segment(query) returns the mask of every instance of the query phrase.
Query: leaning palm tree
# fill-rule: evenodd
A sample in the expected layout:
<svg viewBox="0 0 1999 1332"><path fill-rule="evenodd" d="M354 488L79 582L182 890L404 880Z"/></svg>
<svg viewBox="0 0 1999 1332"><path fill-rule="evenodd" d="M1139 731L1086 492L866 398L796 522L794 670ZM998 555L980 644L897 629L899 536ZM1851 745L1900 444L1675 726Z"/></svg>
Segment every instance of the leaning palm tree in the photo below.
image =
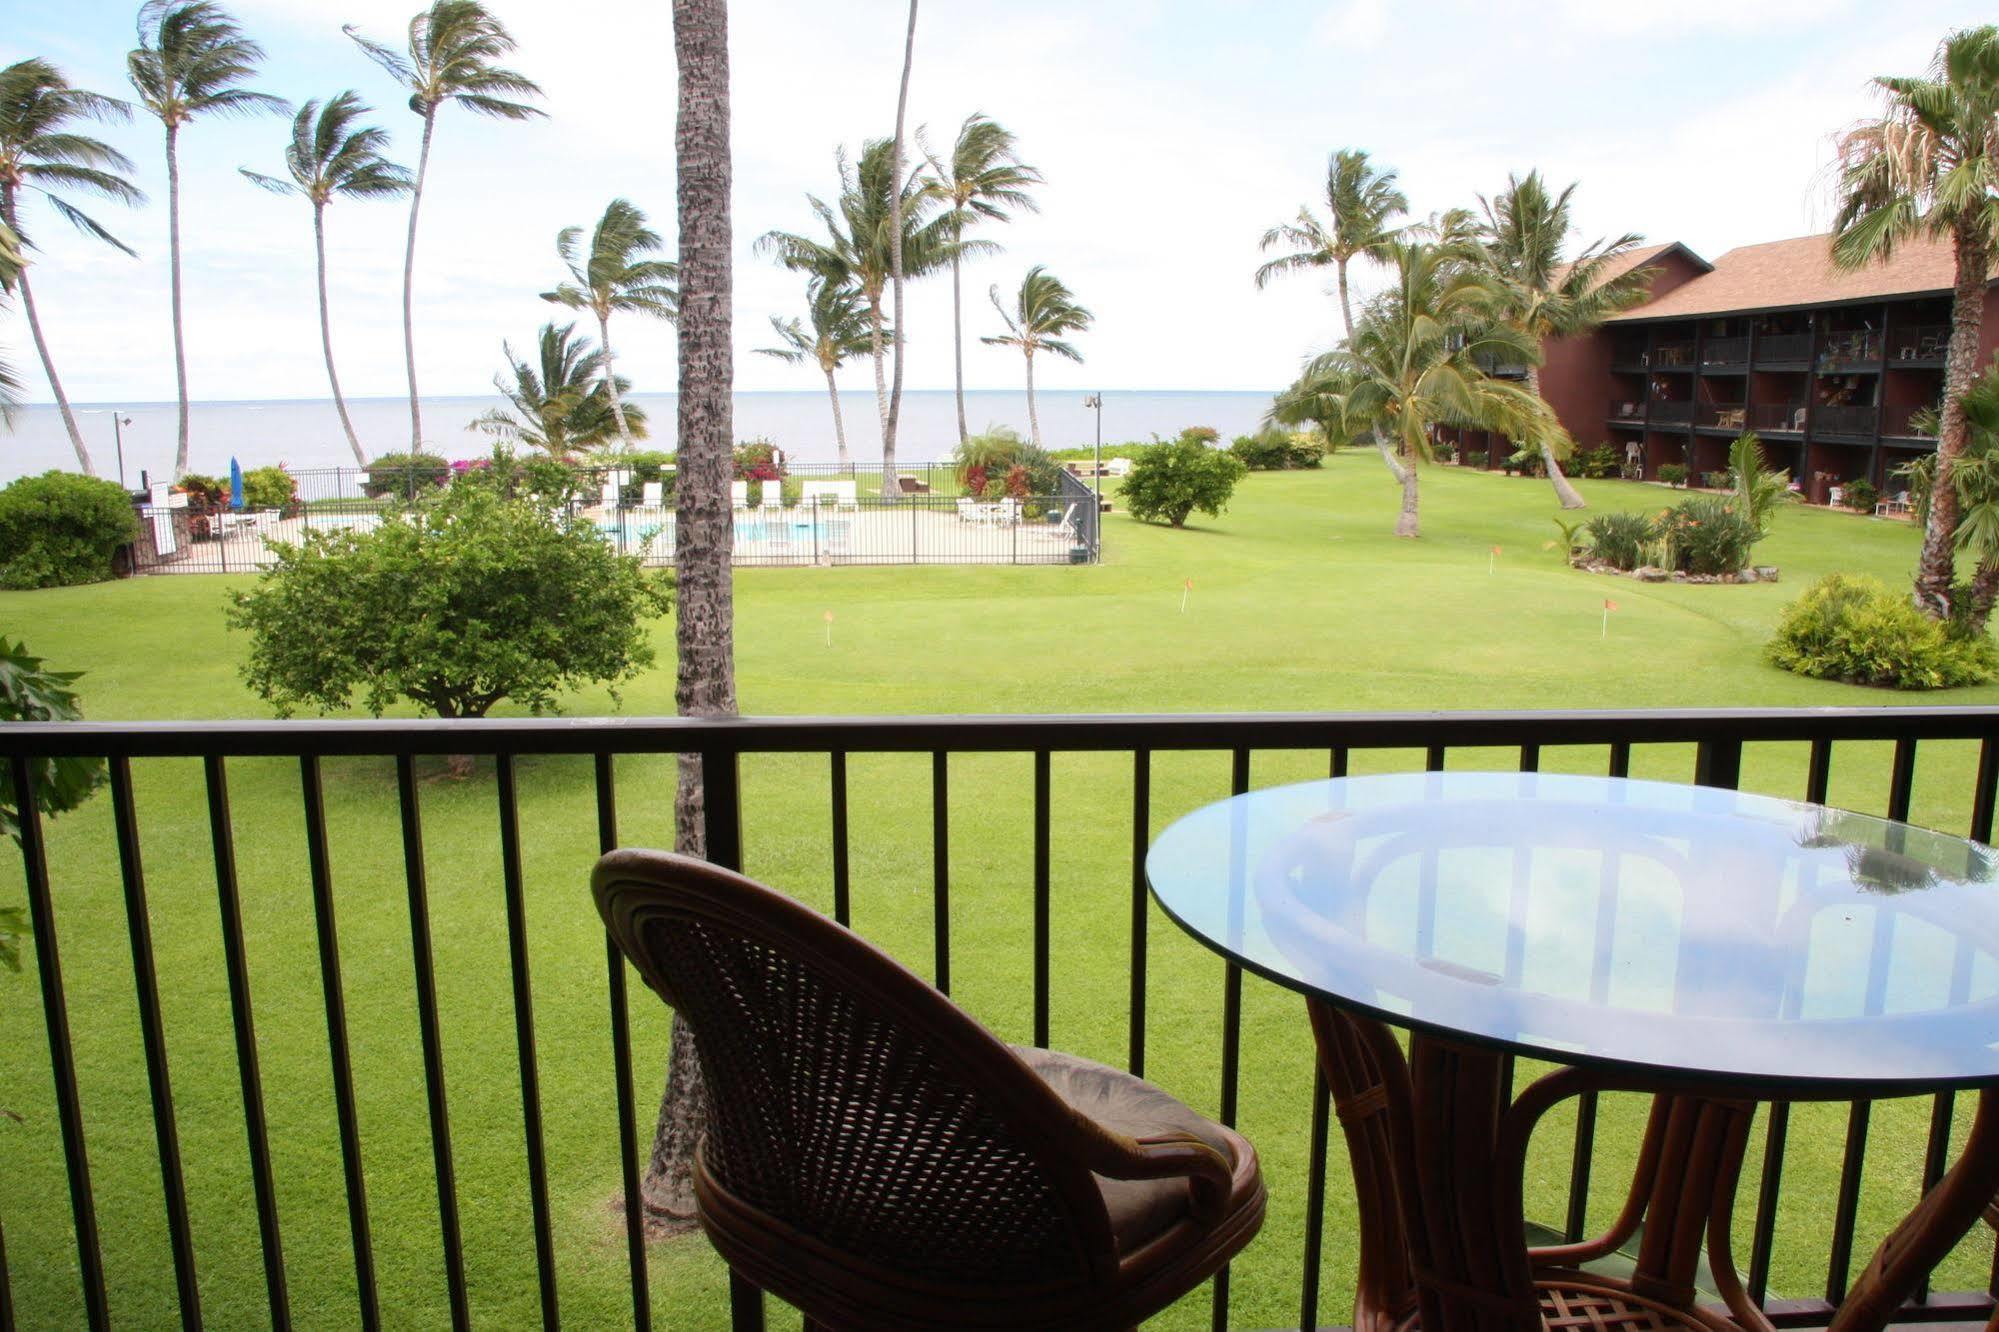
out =
<svg viewBox="0 0 1999 1332"><path fill-rule="evenodd" d="M767 232L756 241L755 252L775 257L781 264L837 286L851 286L859 293L867 309L882 436L884 494L895 494L895 441L887 359L890 336L901 341L901 326L892 324L885 306L899 254L901 272L913 278L940 269L954 255L990 252L991 242L958 238L948 214L940 214L920 170L897 177L893 140L867 140L857 164L840 155L841 193L834 207L808 195L808 203L826 230L824 240L781 231Z"/></svg>
<svg viewBox="0 0 1999 1332"><path fill-rule="evenodd" d="M186 472L189 458L189 398L183 330L178 139L182 125L202 115L282 113L290 109L283 99L242 87L264 57L261 46L247 37L227 10L209 0L146 0L137 13L138 45L127 57L128 76L145 109L163 123L169 191L169 240L171 311L179 412L174 477Z"/></svg>
<svg viewBox="0 0 1999 1332"><path fill-rule="evenodd" d="M1018 160L1013 133L976 111L963 120L947 157L930 151L919 128L917 137L934 175L932 190L945 202L955 235L962 238L968 228L980 220L1007 221L1010 210L1039 211L1028 187L1042 183L1040 172ZM961 252L954 250L951 258L955 403L960 444L969 436L964 401L960 282Z"/></svg>
<svg viewBox="0 0 1999 1332"><path fill-rule="evenodd" d="M592 231L587 256L580 249L583 229L572 225L558 233L557 250L573 280L541 295L544 300L592 313L598 321L603 376L622 445L628 449L633 442L620 389L623 381L615 374L608 322L613 312L626 311L671 321L678 316L678 263L651 257L664 248L662 238L647 226L644 214L626 199L613 199Z"/></svg>
<svg viewBox="0 0 1999 1332"><path fill-rule="evenodd" d="M0 70L0 220L16 237L21 233L20 195L28 190L42 194L57 214L85 233L132 255L133 250L63 196L72 191L135 206L145 195L124 177L134 165L113 147L68 128L82 120L130 120L130 106L124 102L72 87L55 67L42 59L27 59ZM22 306L56 404L83 473L95 475L92 460L53 363L27 273L23 268L16 277Z"/></svg>
<svg viewBox="0 0 1999 1332"><path fill-rule="evenodd" d="M244 176L274 193L302 195L312 205L319 316L323 355L336 411L358 465L366 467L368 458L350 418L338 380L330 330L324 214L335 197L357 199L398 197L413 188L409 171L381 156L389 137L383 129L355 124L371 111L353 91L345 91L326 102L308 101L295 115L285 155L288 181L241 169Z"/></svg>
<svg viewBox="0 0 1999 1332"><path fill-rule="evenodd" d="M844 469L850 460L835 375L839 367L850 359L867 354L870 348L868 319L862 298L850 288L815 279L808 286L809 327L798 318L784 319L771 315L770 324L785 346L755 349L757 353L795 364L811 361L824 374L835 428L838 462Z"/></svg>
<svg viewBox="0 0 1999 1332"><path fill-rule="evenodd" d="M1509 176L1507 189L1491 199L1479 195L1481 258L1500 297L1496 313L1539 346L1549 338L1577 336L1595 330L1611 315L1645 301L1657 268L1639 267L1616 268L1643 239L1634 233L1593 241L1565 261L1563 252L1570 230L1575 182L1552 195L1537 170L1523 177ZM1570 441L1564 432L1522 441L1537 449L1563 510L1585 507L1584 499L1562 472L1558 458L1566 455ZM1526 366L1527 387L1537 398L1541 396L1540 365L1531 359Z"/></svg>
<svg viewBox="0 0 1999 1332"><path fill-rule="evenodd" d="M1395 232L1390 223L1408 210L1408 200L1397 186L1397 172L1373 168L1365 151L1341 148L1329 157L1325 190L1329 221L1321 222L1308 206L1301 206L1296 220L1270 228L1261 238L1260 249L1288 246L1291 251L1265 263L1256 270L1255 285L1260 289L1278 274L1328 266L1335 268L1338 294L1346 335L1351 340L1355 330L1349 295L1349 263L1356 257L1382 258Z"/></svg>
<svg viewBox="0 0 1999 1332"><path fill-rule="evenodd" d="M1461 248L1416 241L1391 241L1384 260L1394 271L1390 286L1373 305L1344 349L1327 354L1307 367L1307 378L1347 376L1342 405L1345 420L1371 430L1378 440L1392 443L1402 462L1402 504L1394 532L1403 538L1420 535L1418 466L1431 459L1433 432L1438 425L1473 425L1525 438L1554 427L1546 404L1522 386L1486 375L1479 365L1488 360L1531 363L1540 356L1539 347L1516 328L1491 316L1495 294L1490 280Z"/></svg>
<svg viewBox="0 0 1999 1332"><path fill-rule="evenodd" d="M630 387L605 376L603 351L575 333L575 325L549 323L539 329L536 359L531 362L517 356L510 344L502 343L509 367L493 379L508 407L490 410L473 421L475 427L506 442L524 444L557 459L566 459L617 438L628 438L627 429L644 436L647 416L636 403L628 407L621 421L614 410L616 387Z"/></svg>
<svg viewBox="0 0 1999 1332"><path fill-rule="evenodd" d="M25 270L25 262L18 237L5 222L0 222L0 296L11 295L18 287ZM20 380L4 356L0 354L0 424L11 423L13 410L18 402Z"/></svg>
<svg viewBox="0 0 1999 1332"><path fill-rule="evenodd" d="M1027 272L1017 293L1012 311L1001 301L998 286L992 286L989 297L1008 329L1007 334L981 337L985 344L1017 347L1023 353L1026 369L1026 384L1031 439L1037 449L1042 445L1034 392L1034 356L1041 351L1079 362L1084 358L1062 335L1087 329L1094 319L1091 312L1077 304L1068 287L1038 264Z"/></svg>
<svg viewBox="0 0 1999 1332"><path fill-rule="evenodd" d="M496 63L514 51L516 43L505 27L476 0L438 0L410 20L404 52L360 36L351 25L343 29L374 61L410 90L409 107L424 121L421 145L411 198L404 266L402 304L411 422L411 452L422 449L422 428L413 331L413 275L419 212L437 117L441 107L454 103L476 114L506 121L523 121L545 113L516 99L540 95L540 88L525 75Z"/></svg>
<svg viewBox="0 0 1999 1332"><path fill-rule="evenodd" d="M1838 138L1838 205L1832 249L1834 263L1850 269L1888 258L1899 244L1918 236L1950 238L1955 264L1952 328L1948 345L1934 489L1914 584L1914 602L1937 619L1951 616L1955 597L1954 535L1958 528L1957 493L1950 474L1966 450L1969 430L1962 401L1978 373L1978 350L1988 283L1999 229L1999 28L1990 25L1954 32L1942 42L1927 76L1883 77L1874 80L1886 103L1882 116L1852 126Z"/></svg>

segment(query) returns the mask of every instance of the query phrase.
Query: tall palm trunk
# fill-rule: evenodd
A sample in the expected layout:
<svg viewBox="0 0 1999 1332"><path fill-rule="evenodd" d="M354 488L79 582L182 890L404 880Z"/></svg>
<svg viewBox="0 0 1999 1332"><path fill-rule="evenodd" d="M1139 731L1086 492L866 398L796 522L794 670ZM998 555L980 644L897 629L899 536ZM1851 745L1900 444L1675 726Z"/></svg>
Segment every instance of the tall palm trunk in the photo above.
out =
<svg viewBox="0 0 1999 1332"><path fill-rule="evenodd" d="M884 424L884 494L897 485L890 465L894 455L904 375L904 278L902 184L904 133L917 13L917 0L909 0L908 19L894 133L890 187L890 255L894 327L892 333L894 348L893 384Z"/></svg>
<svg viewBox="0 0 1999 1332"><path fill-rule="evenodd" d="M1402 501L1394 531L1396 537L1415 538L1419 536L1419 482L1417 470L1412 461L1404 466L1401 481Z"/></svg>
<svg viewBox="0 0 1999 1332"><path fill-rule="evenodd" d="M1348 289L1348 261L1344 258L1336 259L1336 267L1339 298L1348 347L1352 346L1353 326ZM1375 430L1371 432L1380 457L1398 485L1407 485L1407 473L1379 432Z"/></svg>
<svg viewBox="0 0 1999 1332"><path fill-rule="evenodd" d="M838 464L843 468L848 466L850 460L834 369L826 368L824 372L826 378L830 404L835 427Z"/></svg>
<svg viewBox="0 0 1999 1332"><path fill-rule="evenodd" d="M1025 353L1027 403L1029 412L1031 441L1038 450L1041 446L1041 433L1039 429L1035 395L1032 351Z"/></svg>
<svg viewBox="0 0 1999 1332"><path fill-rule="evenodd" d="M608 391L613 414L623 446L628 452L635 446L623 407L615 373L614 358L608 331L608 313L599 311L600 343L603 360L603 375Z"/></svg>
<svg viewBox="0 0 1999 1332"><path fill-rule="evenodd" d="M57 374L38 316L27 265L23 265L18 274L17 281L32 338L50 384L54 398L76 454L81 471L88 476L96 475L91 457ZM18 234L15 193L12 184L0 189L0 219Z"/></svg>
<svg viewBox="0 0 1999 1332"><path fill-rule="evenodd" d="M331 391L338 416L358 465L366 467L368 459L350 419L338 380L331 337L325 241L323 221L324 203L314 203L314 230L316 257L318 302L323 351Z"/></svg>
<svg viewBox="0 0 1999 1332"><path fill-rule="evenodd" d="M1348 278L1348 260L1342 256L1336 260L1337 288L1347 339L1350 346L1353 333L1353 323L1350 304Z"/></svg>
<svg viewBox="0 0 1999 1332"><path fill-rule="evenodd" d="M1563 510L1571 510L1586 507L1586 502L1565 475L1551 448L1544 439L1541 445L1540 452L1549 479ZM1541 400L1540 371L1538 366L1530 364L1527 369L1528 390L1537 400Z"/></svg>
<svg viewBox="0 0 1999 1332"><path fill-rule="evenodd" d="M963 378L960 273L960 257L954 249L951 260L955 397L959 444L963 444L969 436L965 408Z"/></svg>
<svg viewBox="0 0 1999 1332"><path fill-rule="evenodd" d="M732 375L729 82L726 0L673 0L673 18L679 78L676 148L681 277L678 422L680 481L676 489L679 541L676 629L676 704L680 715L710 717L736 714L731 567ZM666 1086L641 1192L649 1214L676 1229L693 1227L692 1157L705 1117L705 1097L691 1028L675 1014ZM675 803L675 849L705 856L705 790L699 756L681 755Z"/></svg>
<svg viewBox="0 0 1999 1332"><path fill-rule="evenodd" d="M1371 431L1374 443L1382 460L1397 484L1406 484L1408 470L1396 457L1389 444L1378 429Z"/></svg>
<svg viewBox="0 0 1999 1332"><path fill-rule="evenodd" d="M1955 538L1961 511L1954 481L1955 464L1966 450L1970 427L1960 398L1972 385L1978 373L1978 351L1991 255L1977 219L1967 218L1957 223L1953 236L1956 267L1951 331L1947 351L1944 389L1936 463L1927 522L1915 582L1914 599L1918 607L1934 619L1948 619L1953 607Z"/></svg>
<svg viewBox="0 0 1999 1332"><path fill-rule="evenodd" d="M184 345L182 305L182 275L179 202L180 192L177 150L177 125L169 122L166 127L166 155L169 189L170 300L177 387L178 414L177 441L173 478L177 480L188 470L190 447L189 396Z"/></svg>
<svg viewBox="0 0 1999 1332"><path fill-rule="evenodd" d="M870 345L875 381L881 442L882 472L882 495L891 498L899 492L897 478L895 439L885 364L886 350L883 335L883 319L878 291L869 295Z"/></svg>
<svg viewBox="0 0 1999 1332"><path fill-rule="evenodd" d="M435 124L436 106L431 106L425 112L418 167L412 188L403 279L402 308L411 422L411 454L422 450L422 429L413 332L413 276L419 212Z"/></svg>

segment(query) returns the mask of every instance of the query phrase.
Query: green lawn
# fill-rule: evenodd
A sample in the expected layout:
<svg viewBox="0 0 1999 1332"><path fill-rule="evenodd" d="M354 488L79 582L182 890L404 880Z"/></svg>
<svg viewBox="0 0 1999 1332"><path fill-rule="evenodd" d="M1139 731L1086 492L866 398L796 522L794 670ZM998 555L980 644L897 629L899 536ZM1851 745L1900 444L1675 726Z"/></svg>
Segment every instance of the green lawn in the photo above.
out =
<svg viewBox="0 0 1999 1332"><path fill-rule="evenodd" d="M1999 702L1999 687L1897 698L1790 677L1763 665L1759 650L1781 606L1815 575L1837 568L1904 580L1917 548L1908 525L1812 510L1785 512L1759 558L1783 567L1781 586L1646 586L1569 571L1549 549L1554 508L1546 483L1442 470L1425 472L1424 539L1389 539L1396 494L1371 454L1343 454L1321 473L1251 476L1226 517L1176 532L1111 519L1104 567L746 570L737 580L739 685L745 711L767 713L1453 709ZM563 1312L575 1326L618 1323L627 1310L600 931L583 888L595 838L587 762L531 759L520 767L533 977ZM474 1317L491 1326L532 1321L535 1295L491 773L427 782L423 795L454 1143ZM374 1241L388 1323L436 1327L445 1311L393 788L386 762L328 763L328 813ZM303 1326L349 1326L355 1305L294 763L243 761L230 767L257 1024L295 1318ZM214 1326L257 1325L264 1302L198 764L137 764L139 813L205 1313ZM172 1280L108 806L102 798L50 827L62 950L115 1320L142 1327L171 1321ZM223 625L227 579L187 576L0 597L0 625L83 679L94 719L263 716L235 675L243 646ZM1129 760L1055 756L1053 1042L1118 1063L1126 1044ZM1030 759L1005 756L952 761L953 994L1009 1040L1031 1032ZM29 973L0 981L0 1101L24 1118L0 1127L0 1218L21 1326L62 1328L80 1321L76 1268L39 1001ZM1234 1323L1246 1327L1296 1325L1311 1047L1296 998L1253 979L1246 986L1240 1123L1265 1155L1270 1223L1236 1268ZM856 926L922 971L930 960L928 759L857 755L851 771ZM1217 1100L1222 965L1155 913L1151 931L1149 1075L1209 1113ZM761 758L746 762L747 868L822 907L831 896L824 760ZM1787 1296L1819 1293L1845 1112L1813 1107L1794 1116L1773 1288ZM1897 1102L1875 1109L1860 1254L1912 1200L1928 1107ZM662 1326L725 1327L723 1271L696 1238L654 1252L652 1292ZM1923 747L1913 800L1916 820L1961 831L1969 817L1971 746ZM1162 755L1154 763L1153 827L1227 792L1226 756ZM671 768L659 760L619 765L622 828L635 843L670 839ZM1345 1322L1351 1296L1353 1222L1334 1145L1322 1321ZM1831 798L1873 812L1885 804L1885 747L1852 744L1836 751ZM1539 1142L1528 1196L1537 1216L1558 1217L1571 1120L1554 1117ZM1636 1107L1607 1107L1594 1208L1606 1213L1629 1167ZM1751 746L1743 784L1793 796L1804 786L1799 748ZM656 1097L666 1016L642 991L635 1000L641 1107ZM1938 1277L1943 1290L1982 1286L1992 1255L1983 1229ZM666 661L623 698L629 714L672 710L671 666ZM1669 497L1655 486L1582 483L1595 506L1657 507ZM1257 785L1323 774L1324 756L1258 755ZM1642 751L1634 772L1685 779L1690 752ZM1555 750L1543 766L1601 770L1603 753ZM1205 1296L1162 1316L1161 1326L1205 1325ZM1364 756L1357 770L1419 763L1406 753ZM571 701L579 714L612 710L599 692ZM1454 765L1509 764L1514 756L1463 753ZM22 900L11 872L0 905ZM1600 637L1604 598L1620 606Z"/></svg>

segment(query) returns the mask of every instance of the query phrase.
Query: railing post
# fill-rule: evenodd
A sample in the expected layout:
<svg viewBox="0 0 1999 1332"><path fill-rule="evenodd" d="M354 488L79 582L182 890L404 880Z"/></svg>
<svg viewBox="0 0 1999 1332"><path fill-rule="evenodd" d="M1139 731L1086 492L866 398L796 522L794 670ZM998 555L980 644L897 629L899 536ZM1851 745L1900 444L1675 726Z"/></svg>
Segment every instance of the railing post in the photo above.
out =
<svg viewBox="0 0 1999 1332"><path fill-rule="evenodd" d="M740 872L742 860L739 754L732 748L710 747L700 751L703 797L704 858L713 864Z"/></svg>
<svg viewBox="0 0 1999 1332"><path fill-rule="evenodd" d="M1733 790L1739 785L1742 749L1742 742L1738 737L1704 739L1698 743L1694 778L1695 784Z"/></svg>

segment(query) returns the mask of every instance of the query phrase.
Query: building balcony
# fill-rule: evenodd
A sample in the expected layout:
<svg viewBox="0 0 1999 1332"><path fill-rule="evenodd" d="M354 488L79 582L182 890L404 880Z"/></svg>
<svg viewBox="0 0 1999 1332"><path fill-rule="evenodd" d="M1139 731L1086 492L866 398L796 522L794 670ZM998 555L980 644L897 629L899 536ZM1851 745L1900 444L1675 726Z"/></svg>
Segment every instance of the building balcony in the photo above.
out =
<svg viewBox="0 0 1999 1332"><path fill-rule="evenodd" d="M1652 400L1649 409L1649 418L1652 423L1682 425L1690 423L1694 416L1694 402L1688 401Z"/></svg>
<svg viewBox="0 0 1999 1332"><path fill-rule="evenodd" d="M1948 324L1912 326L1894 329L1888 339L1890 364L1942 365L1946 359L1951 328Z"/></svg>
<svg viewBox="0 0 1999 1332"><path fill-rule="evenodd" d="M1804 429L1806 410L1804 403L1789 403L1785 404L1757 404L1749 409L1749 427L1760 434L1800 434Z"/></svg>
<svg viewBox="0 0 1999 1332"><path fill-rule="evenodd" d="M1156 831L1210 798L1327 772L1467 769L1638 771L1700 789L1750 786L1823 803L1836 748L1842 802L1907 815L1914 790L1980 842L1992 839L1999 707L1885 707L1644 712L680 719L631 717L454 721L18 724L0 727L0 762L26 776L58 756L111 761L98 813L21 823L32 926L10 1000L18 1064L42 1075L10 1085L10 1201L0 1307L28 1326L330 1324L444 1324L447 1292L458 1323L613 1325L763 1328L766 1300L749 1282L703 1277L713 1304L675 1308L655 1289L637 1189L667 1042L665 1016L606 941L585 884L599 849L669 836L674 755L700 756L708 858L737 867L748 845L765 875L888 947L1012 1041L1074 1042L1084 1013L1110 1006L1116 1035L1091 1052L1233 1120L1263 1149L1266 1179L1293 1219L1267 1227L1233 1275L1193 1294L1201 1324L1321 1327L1350 1317L1355 1187L1296 993L1193 951L1148 899L1144 857ZM1948 1161L1975 1098L1949 1093L1758 1109L1736 1213L1747 1296L1784 1329L1825 1325L1882 1233L1926 1188L1925 1163ZM1574 1242L1624 1184L1646 1106L1626 1093L1591 1094L1525 1184L1537 1242ZM1977 1290L1924 1290L1893 1321L1985 1320L1995 1309L1980 1272ZM245 824L276 819L300 828L293 863L238 857ZM191 779L208 828L178 826L147 793ZM445 754L475 756L478 775L440 790L419 775ZM1938 806L1939 775L1984 745L1977 780ZM1083 952L1069 933L1087 917L1106 945ZM1956 1283L1982 1255L1975 1235L1957 1252ZM690 1249L665 1266L717 1261ZM1569 858L1535 871L1577 873Z"/></svg>
<svg viewBox="0 0 1999 1332"><path fill-rule="evenodd" d="M1610 422L1633 424L1642 422L1646 414L1646 405L1642 400L1614 399L1607 404L1606 417Z"/></svg>
<svg viewBox="0 0 1999 1332"><path fill-rule="evenodd" d="M1812 338L1809 333L1758 334L1754 346L1754 361L1760 365L1781 365L1804 364L1810 359Z"/></svg>
<svg viewBox="0 0 1999 1332"><path fill-rule="evenodd" d="M1748 428L1747 417L1747 407L1741 403L1704 403L1699 405L1695 418L1696 425L1703 429L1721 430L1739 432Z"/></svg>
<svg viewBox="0 0 1999 1332"><path fill-rule="evenodd" d="M1881 431L1882 436L1900 439L1933 441L1937 438L1935 408L1929 406L1907 405L1893 405L1883 409Z"/></svg>
<svg viewBox="0 0 1999 1332"><path fill-rule="evenodd" d="M1829 436L1870 438L1875 434L1880 416L1879 408L1874 405L1849 406L1845 405L1818 405L1810 414L1811 431L1814 436Z"/></svg>
<svg viewBox="0 0 1999 1332"><path fill-rule="evenodd" d="M1704 369L1739 367L1746 367L1750 359L1750 339L1746 337L1711 338L1701 344L1700 362Z"/></svg>
<svg viewBox="0 0 1999 1332"><path fill-rule="evenodd" d="M1874 331L1847 331L1827 334L1820 349L1818 365L1821 372L1845 369L1864 369L1877 367L1881 361L1884 342L1882 335Z"/></svg>
<svg viewBox="0 0 1999 1332"><path fill-rule="evenodd" d="M1658 370L1692 369L1696 366L1697 344L1694 340L1660 341L1651 347L1647 361L1648 368Z"/></svg>

